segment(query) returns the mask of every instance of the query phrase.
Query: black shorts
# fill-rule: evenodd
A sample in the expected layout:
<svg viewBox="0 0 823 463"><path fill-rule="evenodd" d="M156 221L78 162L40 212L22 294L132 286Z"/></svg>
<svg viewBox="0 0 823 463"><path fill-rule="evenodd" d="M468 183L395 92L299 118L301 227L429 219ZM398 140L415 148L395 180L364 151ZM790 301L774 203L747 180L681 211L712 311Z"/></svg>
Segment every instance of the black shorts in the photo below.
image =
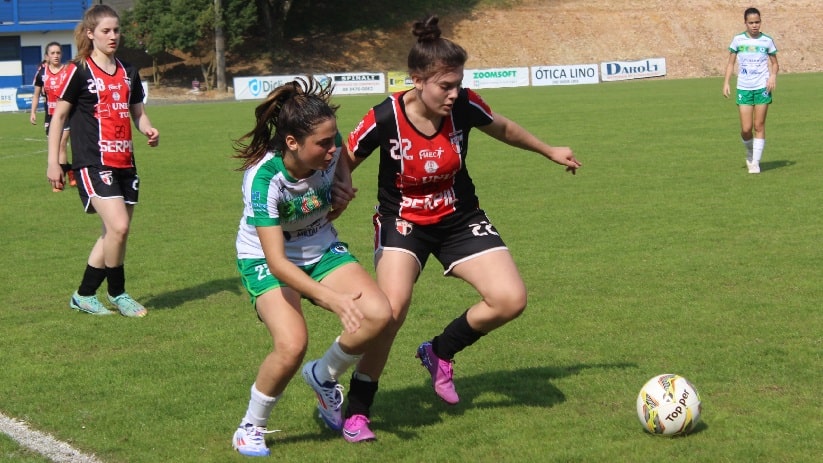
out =
<svg viewBox="0 0 823 463"><path fill-rule="evenodd" d="M487 252L508 248L482 209L476 209L471 211L454 213L438 223L429 225L414 224L396 216L381 216L376 214L373 220L375 228L375 252L386 250L395 250L408 253L415 257L421 270L425 267L429 254L434 255L443 266L445 275L449 274L457 264Z"/></svg>
<svg viewBox="0 0 823 463"><path fill-rule="evenodd" d="M51 122L52 116L47 114L46 113L44 126L46 135L48 138L50 124ZM64 126L63 129L64 132L70 131L70 118L67 118Z"/></svg>
<svg viewBox="0 0 823 463"><path fill-rule="evenodd" d="M91 198L98 197L103 199L114 198L122 198L127 205L134 205L138 204L139 186L139 179L135 168L113 168L105 166L91 166L74 170L77 180L77 188L86 213L96 213L91 203Z"/></svg>

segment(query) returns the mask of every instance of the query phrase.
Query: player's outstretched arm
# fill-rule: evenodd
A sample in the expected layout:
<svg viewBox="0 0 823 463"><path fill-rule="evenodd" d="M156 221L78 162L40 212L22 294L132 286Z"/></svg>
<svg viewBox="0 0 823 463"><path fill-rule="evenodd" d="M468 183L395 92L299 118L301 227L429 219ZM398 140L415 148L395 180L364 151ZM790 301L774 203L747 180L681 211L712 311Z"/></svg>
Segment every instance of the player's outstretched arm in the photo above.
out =
<svg viewBox="0 0 823 463"><path fill-rule="evenodd" d="M493 123L478 128L491 136L505 143L518 148L538 153L550 160L558 164L566 166L566 170L575 174L577 169L583 165L574 157L573 151L568 147L560 147L550 145L542 141L518 124L499 114L495 113Z"/></svg>

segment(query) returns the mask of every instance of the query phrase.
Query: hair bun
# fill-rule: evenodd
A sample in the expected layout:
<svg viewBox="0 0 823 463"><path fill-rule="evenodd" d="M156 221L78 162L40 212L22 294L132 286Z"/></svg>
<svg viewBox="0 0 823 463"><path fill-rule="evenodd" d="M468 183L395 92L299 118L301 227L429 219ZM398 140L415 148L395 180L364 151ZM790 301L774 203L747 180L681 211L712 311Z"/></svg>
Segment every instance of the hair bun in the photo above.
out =
<svg viewBox="0 0 823 463"><path fill-rule="evenodd" d="M412 31L413 35L416 36L419 43L434 41L441 37L442 32L439 27L439 18L435 15L431 15L424 21L418 21L414 23Z"/></svg>

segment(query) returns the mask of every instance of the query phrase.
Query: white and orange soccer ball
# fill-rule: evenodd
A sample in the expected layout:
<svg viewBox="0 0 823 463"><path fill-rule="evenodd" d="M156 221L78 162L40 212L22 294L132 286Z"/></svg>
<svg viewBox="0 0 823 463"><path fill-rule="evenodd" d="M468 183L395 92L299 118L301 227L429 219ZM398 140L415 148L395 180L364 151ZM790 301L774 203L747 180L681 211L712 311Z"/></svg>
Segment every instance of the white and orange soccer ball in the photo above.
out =
<svg viewBox="0 0 823 463"><path fill-rule="evenodd" d="M641 389L637 398L637 415L644 428L650 433L669 436L683 434L690 432L700 420L702 408L698 390L685 378L675 374L661 374L650 379Z"/></svg>

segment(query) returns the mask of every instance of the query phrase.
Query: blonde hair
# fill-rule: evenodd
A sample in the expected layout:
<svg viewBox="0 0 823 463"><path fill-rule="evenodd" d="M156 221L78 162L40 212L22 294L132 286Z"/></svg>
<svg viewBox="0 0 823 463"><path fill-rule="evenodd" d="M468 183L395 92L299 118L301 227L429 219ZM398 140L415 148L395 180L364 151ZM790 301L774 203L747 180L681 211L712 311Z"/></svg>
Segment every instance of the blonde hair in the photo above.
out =
<svg viewBox="0 0 823 463"><path fill-rule="evenodd" d="M120 18L117 12L111 6L99 4L91 7L85 11L82 21L76 26L74 34L77 51L77 55L75 58L79 65L86 66L86 59L90 56L93 51L94 47L92 40L88 37L87 31L94 31L103 18L116 18L119 23Z"/></svg>

